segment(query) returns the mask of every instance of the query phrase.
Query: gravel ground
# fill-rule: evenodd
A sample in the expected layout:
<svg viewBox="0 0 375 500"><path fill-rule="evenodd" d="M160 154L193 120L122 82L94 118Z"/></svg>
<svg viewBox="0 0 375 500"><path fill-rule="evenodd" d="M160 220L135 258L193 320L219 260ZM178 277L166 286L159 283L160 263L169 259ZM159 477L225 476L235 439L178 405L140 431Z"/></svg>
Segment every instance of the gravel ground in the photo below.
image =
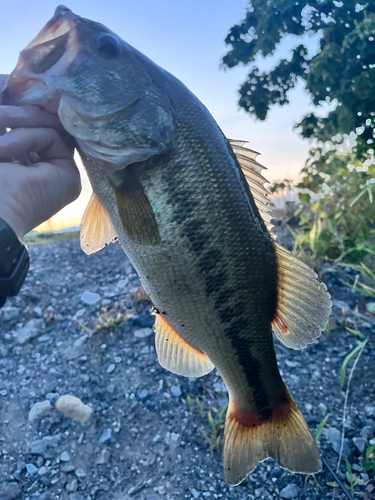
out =
<svg viewBox="0 0 375 500"><path fill-rule="evenodd" d="M210 410L220 432L220 417L215 413L228 402L225 387L215 371L201 379L188 379L176 376L162 369L157 362L152 331L151 306L141 288L135 271L117 243L90 257L82 253L77 240L30 248L31 269L20 295L8 301L0 316L0 500L30 499L49 500L128 500L231 499L235 500L292 498L301 499L346 498L341 490L332 486L333 478L326 468L315 477L292 474L281 469L271 460L264 462L238 488L230 488L223 479L220 444L216 447L206 413ZM299 405L313 433L326 414L330 415L319 440L320 451L332 468L336 468L340 445L346 385L340 389L340 371L344 357L362 340L345 330L345 325L358 329L369 338L351 380L346 416L344 450L352 467L355 497L375 499L374 472L363 469L364 451L375 432L374 318L354 311L361 299L344 286L337 275L326 275L326 279L334 304L329 333L301 352L291 351L275 340L278 361L283 377ZM61 395L73 395L89 406L70 407ZM343 460L337 474L350 491L349 477ZM211 440L211 447L202 434L202 428Z"/></svg>

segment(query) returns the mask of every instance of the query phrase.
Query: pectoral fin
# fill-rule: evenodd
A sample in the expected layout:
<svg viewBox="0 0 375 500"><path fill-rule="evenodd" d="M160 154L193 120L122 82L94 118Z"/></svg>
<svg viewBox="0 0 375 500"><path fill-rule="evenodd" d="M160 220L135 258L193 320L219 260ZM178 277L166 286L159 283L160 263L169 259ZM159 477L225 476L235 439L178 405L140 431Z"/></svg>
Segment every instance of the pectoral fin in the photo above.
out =
<svg viewBox="0 0 375 500"><path fill-rule="evenodd" d="M153 210L140 182L135 176L128 174L119 185L112 184L114 191L118 209L123 228L128 237L135 242L141 245L150 245L154 246L160 243L160 236L158 227Z"/></svg>
<svg viewBox="0 0 375 500"><path fill-rule="evenodd" d="M83 215L81 223L82 228L81 229L80 240L81 248L85 253L89 255L98 251L110 243L116 241L116 233L108 214L94 193L93 193Z"/></svg>
<svg viewBox="0 0 375 500"><path fill-rule="evenodd" d="M155 333L155 344L159 362L161 366L174 373L188 377L199 377L205 375L211 371L214 367L212 363L206 354L193 347L188 343L172 328L161 314L157 314L154 327Z"/></svg>

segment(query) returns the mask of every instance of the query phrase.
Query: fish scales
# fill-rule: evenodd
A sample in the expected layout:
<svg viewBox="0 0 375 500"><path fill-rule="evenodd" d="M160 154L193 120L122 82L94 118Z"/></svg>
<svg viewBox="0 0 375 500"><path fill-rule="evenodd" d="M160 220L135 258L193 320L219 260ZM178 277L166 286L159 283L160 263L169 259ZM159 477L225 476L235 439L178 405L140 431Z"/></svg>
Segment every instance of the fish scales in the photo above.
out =
<svg viewBox="0 0 375 500"><path fill-rule="evenodd" d="M296 472L315 473L321 469L319 454L302 415L279 374L271 329L285 345L299 350L317 338L324 327L330 311L329 295L313 271L276 245L267 229L270 219L266 204L267 194L262 185L261 166L255 161L256 153L243 147L242 141L228 142L209 112L182 83L118 37L104 26L75 15L68 8L59 6L52 19L22 53L3 93L3 102L10 104L37 104L52 112L57 112L64 127L75 139L94 191L83 218L81 246L88 254L97 251L117 237L135 268L146 291L155 306L156 349L160 363L172 372L187 376L203 376L215 366L228 388L229 398L223 451L225 477L230 484L237 485L263 460L271 456L283 467Z"/></svg>

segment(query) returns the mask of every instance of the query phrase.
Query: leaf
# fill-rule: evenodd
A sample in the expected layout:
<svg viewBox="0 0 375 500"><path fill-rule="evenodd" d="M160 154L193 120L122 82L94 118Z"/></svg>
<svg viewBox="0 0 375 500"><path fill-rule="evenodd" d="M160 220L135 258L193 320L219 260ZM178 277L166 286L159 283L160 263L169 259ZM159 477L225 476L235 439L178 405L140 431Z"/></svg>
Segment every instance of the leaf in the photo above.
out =
<svg viewBox="0 0 375 500"><path fill-rule="evenodd" d="M315 443L317 443L325 425L327 422L331 414L329 412L323 419L317 427L316 432L315 439Z"/></svg>
<svg viewBox="0 0 375 500"><path fill-rule="evenodd" d="M346 373L346 369L349 362L366 344L368 342L368 338L355 347L344 359L341 369L340 376L340 386L342 387L344 384Z"/></svg>

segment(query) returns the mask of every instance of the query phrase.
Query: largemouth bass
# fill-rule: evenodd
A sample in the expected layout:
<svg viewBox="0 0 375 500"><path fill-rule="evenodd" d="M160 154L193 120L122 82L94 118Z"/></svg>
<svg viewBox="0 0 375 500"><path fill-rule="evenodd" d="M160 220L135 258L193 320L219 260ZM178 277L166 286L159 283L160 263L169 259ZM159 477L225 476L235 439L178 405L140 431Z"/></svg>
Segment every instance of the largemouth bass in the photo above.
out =
<svg viewBox="0 0 375 500"><path fill-rule="evenodd" d="M242 141L228 141L206 108L180 81L125 42L103 25L78 16L61 5L45 27L23 51L3 93L3 102L9 104L36 104L58 115L66 131L74 137L94 191L82 221L81 246L88 253L95 252L117 237L136 270L155 307L156 349L160 365L177 374L192 377L204 376L215 367L225 382L229 395L223 454L225 476L229 484L237 485L263 460L272 456L284 469L309 474L321 471L321 459L305 421L279 373L271 330L288 348L301 349L318 337L325 326L330 312L330 300L326 288L313 271L275 243L269 231L271 216L267 207L267 196L256 153L246 148Z"/></svg>

